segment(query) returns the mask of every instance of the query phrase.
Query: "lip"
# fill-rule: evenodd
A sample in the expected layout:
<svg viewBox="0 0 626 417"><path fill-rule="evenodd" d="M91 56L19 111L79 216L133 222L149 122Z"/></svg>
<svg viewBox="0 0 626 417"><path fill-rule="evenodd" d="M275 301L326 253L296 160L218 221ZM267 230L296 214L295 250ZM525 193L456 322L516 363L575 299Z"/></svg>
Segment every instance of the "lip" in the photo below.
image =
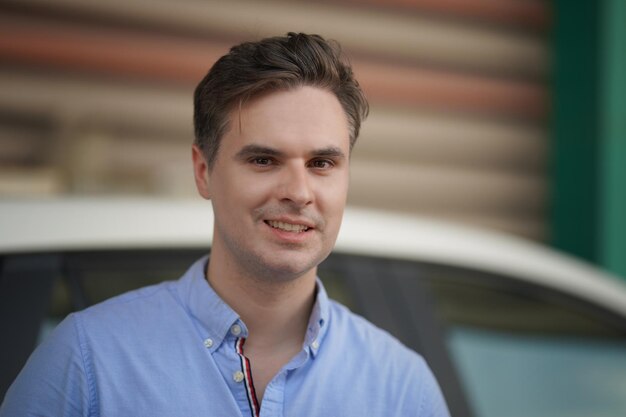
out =
<svg viewBox="0 0 626 417"><path fill-rule="evenodd" d="M279 242L291 244L301 244L311 237L312 233L315 229L311 222L305 220L281 217L282 218L265 219L264 223L275 240L276 238ZM297 225L307 226L308 230L299 232L292 232L272 227L269 223L271 221L275 221Z"/></svg>
<svg viewBox="0 0 626 417"><path fill-rule="evenodd" d="M311 222L309 220L303 219L298 219L287 217L280 217L278 218L272 218L264 219L264 223L268 224L269 226L269 222L273 221L292 224L293 225L304 226L308 228L309 230L314 229L315 229L315 225Z"/></svg>

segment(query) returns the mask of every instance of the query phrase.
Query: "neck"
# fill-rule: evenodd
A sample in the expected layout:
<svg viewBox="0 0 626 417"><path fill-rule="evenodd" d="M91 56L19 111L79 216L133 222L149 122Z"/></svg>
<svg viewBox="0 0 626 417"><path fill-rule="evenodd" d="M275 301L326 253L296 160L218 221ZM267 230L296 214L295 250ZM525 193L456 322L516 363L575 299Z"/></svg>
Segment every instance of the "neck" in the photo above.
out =
<svg viewBox="0 0 626 417"><path fill-rule="evenodd" d="M237 263L224 262L225 257L214 253L207 268L207 279L211 286L224 301L239 314L249 331L247 346L254 345L259 347L272 348L291 346L301 346L303 341L315 297L316 273L315 269L304 275L287 280L278 280L274 277L264 277L244 271L237 267Z"/></svg>

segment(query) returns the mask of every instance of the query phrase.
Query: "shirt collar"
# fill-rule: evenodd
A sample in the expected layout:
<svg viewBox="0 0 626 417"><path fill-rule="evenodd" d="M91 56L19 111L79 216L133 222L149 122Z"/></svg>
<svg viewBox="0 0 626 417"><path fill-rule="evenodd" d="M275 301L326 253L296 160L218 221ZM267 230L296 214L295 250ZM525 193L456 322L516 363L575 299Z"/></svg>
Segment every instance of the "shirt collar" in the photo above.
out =
<svg viewBox="0 0 626 417"><path fill-rule="evenodd" d="M208 283L205 277L205 272L208 259L208 254L195 262L188 270L179 281L180 285L179 289L181 297L185 300L188 310L200 325L202 334L206 339L211 341L209 349L213 351L219 347L228 334L232 326L239 321L239 316L229 305L224 302Z"/></svg>
<svg viewBox="0 0 626 417"><path fill-rule="evenodd" d="M313 358L315 357L320 349L328 327L329 311L330 309L328 296L324 287L320 279L317 279L316 296L316 300L313 307L307 328L304 344L306 349L308 349Z"/></svg>
<svg viewBox="0 0 626 417"><path fill-rule="evenodd" d="M218 295L209 284L205 277L206 266L208 261L208 255L201 258L191 266L179 281L179 293L187 307L189 312L201 326L201 332L205 338L211 340L210 350L213 351L219 347L226 337L234 324L239 324L242 329L242 336L247 335L247 329L237 313L227 304ZM316 288L316 298L308 324L304 342L304 346L314 358L320 349L328 327L330 305L327 293L320 279L318 277Z"/></svg>

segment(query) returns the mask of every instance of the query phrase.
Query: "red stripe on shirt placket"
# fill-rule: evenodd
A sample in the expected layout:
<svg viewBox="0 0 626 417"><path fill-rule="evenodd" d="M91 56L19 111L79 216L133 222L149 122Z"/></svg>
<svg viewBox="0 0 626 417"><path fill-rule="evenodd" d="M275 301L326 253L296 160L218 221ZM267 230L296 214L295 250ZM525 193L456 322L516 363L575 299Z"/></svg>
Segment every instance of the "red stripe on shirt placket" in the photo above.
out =
<svg viewBox="0 0 626 417"><path fill-rule="evenodd" d="M251 371L251 367L248 358L244 356L243 346L245 342L246 338L238 338L236 344L236 350L240 357L242 369L244 376L244 381L249 404L252 412L252 417L260 417L260 408L254 387Z"/></svg>

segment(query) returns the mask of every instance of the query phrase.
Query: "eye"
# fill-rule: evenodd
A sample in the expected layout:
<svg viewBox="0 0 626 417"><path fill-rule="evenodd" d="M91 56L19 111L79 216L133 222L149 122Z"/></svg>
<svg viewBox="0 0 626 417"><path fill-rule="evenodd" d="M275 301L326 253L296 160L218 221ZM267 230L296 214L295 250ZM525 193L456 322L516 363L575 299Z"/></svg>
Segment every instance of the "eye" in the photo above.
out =
<svg viewBox="0 0 626 417"><path fill-rule="evenodd" d="M273 161L271 158L267 157L255 157L250 160L251 163L257 166L267 166L272 165Z"/></svg>
<svg viewBox="0 0 626 417"><path fill-rule="evenodd" d="M311 167L318 169L328 169L333 167L334 165L333 161L326 159L315 159L317 160L313 160L310 164Z"/></svg>

